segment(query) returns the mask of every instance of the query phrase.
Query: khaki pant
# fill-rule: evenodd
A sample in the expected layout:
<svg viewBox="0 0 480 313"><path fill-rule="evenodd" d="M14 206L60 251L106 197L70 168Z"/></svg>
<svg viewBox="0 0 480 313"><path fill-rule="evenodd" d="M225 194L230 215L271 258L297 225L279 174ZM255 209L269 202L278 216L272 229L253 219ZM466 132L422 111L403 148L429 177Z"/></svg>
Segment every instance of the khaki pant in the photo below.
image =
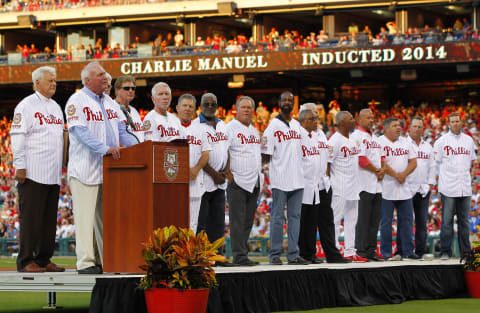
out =
<svg viewBox="0 0 480 313"><path fill-rule="evenodd" d="M76 232L76 244L77 270L84 269L99 264L103 264L103 211L102 184L96 185L86 185L82 183L77 179L72 177L69 181L72 194L73 208Z"/></svg>

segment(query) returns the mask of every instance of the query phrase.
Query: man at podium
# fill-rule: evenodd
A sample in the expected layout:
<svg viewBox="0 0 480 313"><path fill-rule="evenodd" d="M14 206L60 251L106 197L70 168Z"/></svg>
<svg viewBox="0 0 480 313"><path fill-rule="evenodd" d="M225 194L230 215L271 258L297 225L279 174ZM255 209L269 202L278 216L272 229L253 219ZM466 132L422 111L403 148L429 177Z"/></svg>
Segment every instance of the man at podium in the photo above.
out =
<svg viewBox="0 0 480 313"><path fill-rule="evenodd" d="M205 191L204 180L204 173L203 169L208 162L210 152L212 149L210 144L207 139L205 129L203 124L196 124L192 125L191 121L195 112L196 106L196 100L194 96L190 94L184 94L179 97L177 107L178 118L180 119L181 125L187 136L189 147L189 161L190 173L189 196L190 201L189 205L190 221L190 227L195 233L197 229L198 219L202 195Z"/></svg>
<svg viewBox="0 0 480 313"><path fill-rule="evenodd" d="M102 194L103 172L103 156L109 154L116 160L120 159L120 142L126 147L136 144L136 140L125 131L125 126L120 118L117 108L104 92L108 84L106 72L98 62L91 62L84 67L81 73L82 82L84 87L71 96L66 104L65 111L67 118L70 140L68 171L69 183L72 193L76 231L76 243L77 269L79 274L99 274L103 272L102 266L103 262L103 198Z"/></svg>
<svg viewBox="0 0 480 313"><path fill-rule="evenodd" d="M178 118L167 110L170 105L172 97L170 87L165 82L157 82L152 89L152 100L154 104L154 110L150 111L145 117L143 123L145 141L152 140L150 141L169 142L178 139L185 139L186 137L183 129Z"/></svg>

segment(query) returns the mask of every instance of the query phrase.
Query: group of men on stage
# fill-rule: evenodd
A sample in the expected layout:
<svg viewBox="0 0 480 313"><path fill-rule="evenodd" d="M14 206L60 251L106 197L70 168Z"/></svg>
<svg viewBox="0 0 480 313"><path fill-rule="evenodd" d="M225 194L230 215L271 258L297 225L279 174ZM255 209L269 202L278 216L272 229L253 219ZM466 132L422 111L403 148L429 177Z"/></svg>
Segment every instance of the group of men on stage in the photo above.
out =
<svg viewBox="0 0 480 313"><path fill-rule="evenodd" d="M450 132L439 139L433 148L423 140L423 120L417 116L412 119L408 138L401 137L400 120L388 117L384 122L385 135L378 137L372 133L374 115L368 108L360 111L357 130L355 120L349 112L341 111L336 116L337 131L328 140L318 125L318 112L314 103L303 104L297 121L291 117L295 96L287 90L279 96L280 114L270 122L262 137L252 123L255 101L245 95L236 101L237 116L227 125L215 115L218 105L217 97L211 93L204 94L200 101L201 112L195 120L196 98L190 94L181 95L176 106L177 116L168 112L172 98L171 88L161 81L152 87L153 110L141 121L139 114L130 103L135 97L135 78L121 75L115 82L115 99L110 98L111 78L98 62L90 62L81 72L83 88L73 94L65 106L67 129L60 107L52 98L56 89L56 72L46 65L31 73L36 92L22 100L16 108L11 130L13 154L20 199L20 251L17 260L17 270L26 272L65 271L50 260L54 252L56 216L62 165L68 161L68 180L72 193L76 231L77 270L79 274L102 274L103 253L102 158L109 153L115 159L121 158L121 145L127 147L146 140L159 141L187 139L189 145L190 187L190 226L196 233L205 230L211 242L225 235L225 197L229 205L230 233L234 265L251 266L259 263L248 258L248 240L253 223L260 189L264 181L261 165L266 165L273 198L270 229L270 264L281 265L285 211L286 206L288 244L287 263L302 265L323 262L315 257L317 230L328 262L337 263L375 261L383 260L376 253L378 225L381 224L381 257L392 260L419 259L425 252L427 207L431 187L439 175L438 186L443 205L441 239L443 260L451 256L450 246L453 235L453 215L457 214L461 253L469 251L468 230L468 216L471 192L469 169L476 157L473 140L461 132L462 123L459 115L454 113L448 117ZM395 208L398 217L397 239L398 255L392 256L392 216ZM342 257L338 241L342 219L344 223L345 250ZM415 212L415 251L413 240L413 212ZM68 158L63 153L64 149L68 149ZM68 146L64 136L68 132Z"/></svg>

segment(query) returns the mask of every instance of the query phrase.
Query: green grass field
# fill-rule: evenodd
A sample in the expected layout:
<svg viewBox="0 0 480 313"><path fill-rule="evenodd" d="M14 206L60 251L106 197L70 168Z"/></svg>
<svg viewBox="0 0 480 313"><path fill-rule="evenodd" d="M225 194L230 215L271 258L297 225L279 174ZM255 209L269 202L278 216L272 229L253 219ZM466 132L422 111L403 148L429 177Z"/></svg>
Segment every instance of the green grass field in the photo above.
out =
<svg viewBox="0 0 480 313"><path fill-rule="evenodd" d="M358 307L351 307L329 308L307 311L297 311L296 313L383 313L472 313L480 313L480 299L444 299L440 300L424 300L408 301L401 304ZM15 313L24 312L33 313L48 312L49 310L42 309L47 303L47 294L42 292L0 292L0 313ZM57 305L64 308L55 311L55 312L76 313L87 313L89 310L90 299L91 293L57 293ZM75 257L53 258L52 261L61 266L68 267L75 267ZM0 259L0 268L12 270L16 268L15 259L4 257Z"/></svg>

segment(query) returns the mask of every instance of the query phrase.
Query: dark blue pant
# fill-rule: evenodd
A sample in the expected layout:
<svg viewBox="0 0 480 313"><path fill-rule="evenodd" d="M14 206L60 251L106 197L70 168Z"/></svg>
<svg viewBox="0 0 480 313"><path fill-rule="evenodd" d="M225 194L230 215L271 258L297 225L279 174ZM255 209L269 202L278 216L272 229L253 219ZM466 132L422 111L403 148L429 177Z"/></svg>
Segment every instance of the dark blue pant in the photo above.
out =
<svg viewBox="0 0 480 313"><path fill-rule="evenodd" d="M446 254L452 257L451 245L453 238L453 223L455 214L457 215L458 233L458 239L460 250L462 255L470 251L469 230L469 222L468 218L471 204L471 197L448 197L442 194L441 195L443 208L442 209L442 221L440 237L441 245L441 254Z"/></svg>
<svg viewBox="0 0 480 313"><path fill-rule="evenodd" d="M224 237L225 227L225 191L221 189L216 190L211 192L205 192L202 196L197 229L197 234L202 230L206 231L209 241L212 243L218 239Z"/></svg>
<svg viewBox="0 0 480 313"><path fill-rule="evenodd" d="M382 199L382 203L381 224L380 228L381 232L381 243L380 250L383 257L392 257L392 225L394 208L398 209L397 210L397 245L402 253L401 255L404 257L410 256L413 252L414 247L413 242L413 210L412 199L402 200L390 200Z"/></svg>

